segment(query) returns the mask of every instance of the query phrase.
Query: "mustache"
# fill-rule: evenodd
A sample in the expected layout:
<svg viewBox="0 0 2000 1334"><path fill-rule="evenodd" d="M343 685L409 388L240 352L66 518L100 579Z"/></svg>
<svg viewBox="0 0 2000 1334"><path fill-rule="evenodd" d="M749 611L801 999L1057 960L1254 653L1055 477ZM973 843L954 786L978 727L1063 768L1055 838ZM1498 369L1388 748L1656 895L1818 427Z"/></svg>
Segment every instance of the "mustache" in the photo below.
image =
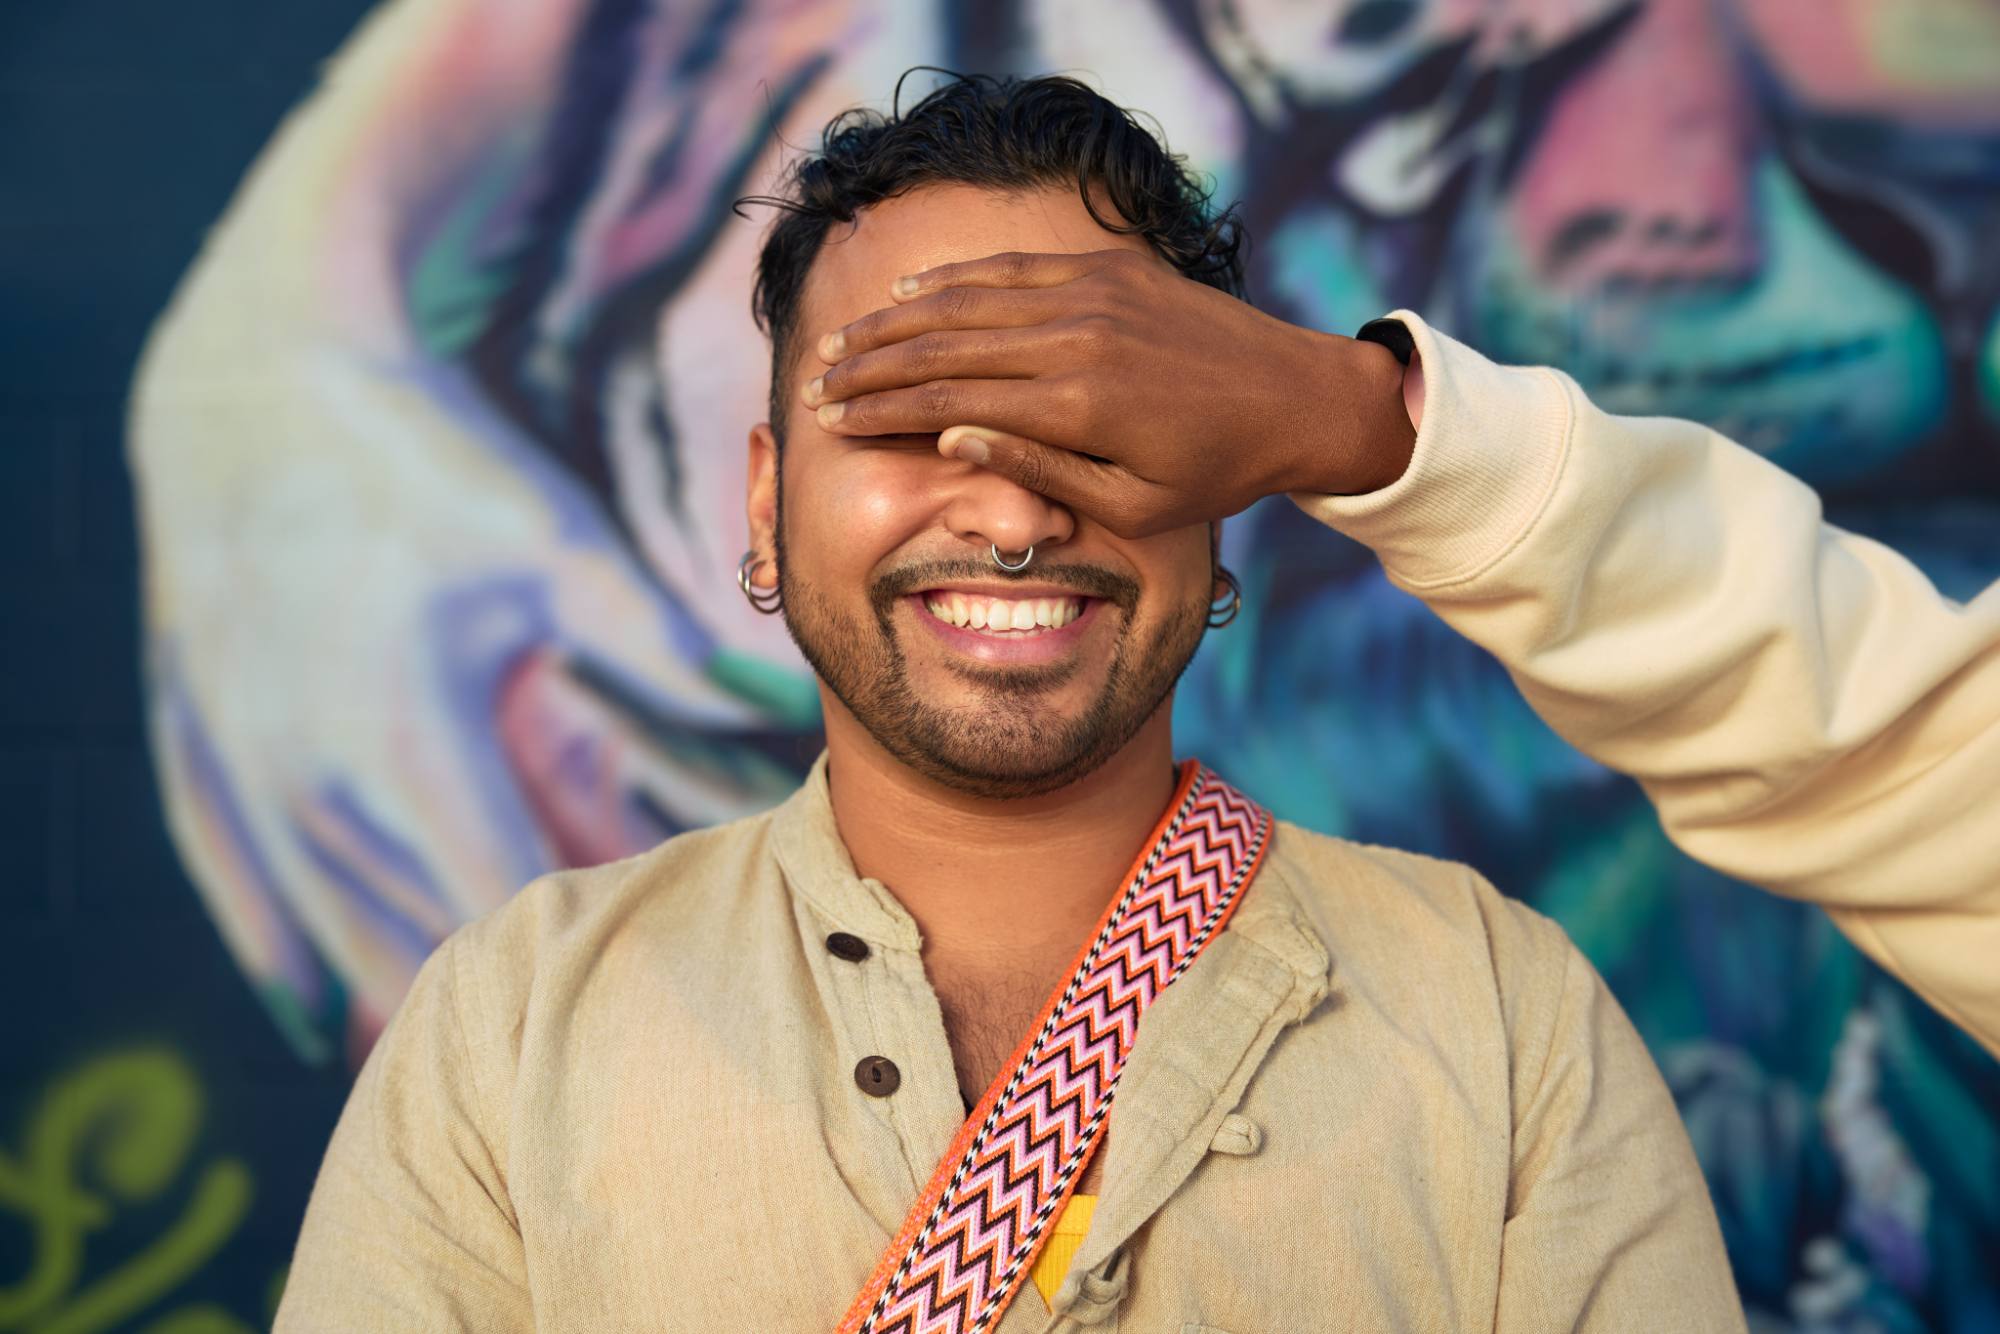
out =
<svg viewBox="0 0 2000 1334"><path fill-rule="evenodd" d="M931 560L904 565L878 576L870 585L869 598L879 614L886 615L897 600L929 587L960 581L1007 581L1059 586L1080 595L1107 600L1129 613L1135 609L1141 590L1136 579L1103 566L1080 562L1045 565L1037 561L1031 568L1016 572L1004 571L989 561L963 560Z"/></svg>

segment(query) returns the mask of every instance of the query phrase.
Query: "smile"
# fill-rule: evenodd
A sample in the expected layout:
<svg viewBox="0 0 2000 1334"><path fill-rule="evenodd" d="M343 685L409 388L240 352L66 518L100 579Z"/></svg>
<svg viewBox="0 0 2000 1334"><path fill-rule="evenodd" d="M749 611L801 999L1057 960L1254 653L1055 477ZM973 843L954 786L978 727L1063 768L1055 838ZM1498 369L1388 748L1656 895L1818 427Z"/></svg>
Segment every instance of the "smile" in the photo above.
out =
<svg viewBox="0 0 2000 1334"><path fill-rule="evenodd" d="M1063 628L1082 616L1086 599L1074 595L1011 600L935 589L922 595L923 609L936 620L955 627L997 637L1031 636Z"/></svg>
<svg viewBox="0 0 2000 1334"><path fill-rule="evenodd" d="M1102 598L1075 594L1049 584L1027 587L997 585L930 588L903 598L918 624L953 657L994 666L1047 666L1076 660L1109 604Z"/></svg>

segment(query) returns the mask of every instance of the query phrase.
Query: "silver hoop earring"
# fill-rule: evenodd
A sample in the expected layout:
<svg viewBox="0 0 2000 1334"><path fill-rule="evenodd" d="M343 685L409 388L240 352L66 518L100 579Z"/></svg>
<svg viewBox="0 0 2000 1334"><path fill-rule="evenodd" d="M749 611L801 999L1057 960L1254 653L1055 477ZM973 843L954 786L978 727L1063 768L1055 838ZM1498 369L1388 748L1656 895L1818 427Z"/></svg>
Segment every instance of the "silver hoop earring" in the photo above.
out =
<svg viewBox="0 0 2000 1334"><path fill-rule="evenodd" d="M1225 567L1218 564L1216 568L1218 576L1229 586L1229 596L1222 602L1212 602L1207 623L1210 628L1221 628L1231 623L1240 612L1243 602L1242 588L1237 577Z"/></svg>
<svg viewBox="0 0 2000 1334"><path fill-rule="evenodd" d="M763 590L755 587L751 581L752 573L766 562L756 556L755 551L747 551L739 563L738 583L745 597L756 610L766 615L776 613L780 608L782 598L778 589Z"/></svg>
<svg viewBox="0 0 2000 1334"><path fill-rule="evenodd" d="M995 544L990 543L991 556L993 561L1000 569L1010 572L1018 572L1027 568L1034 556L1035 547L1031 544L1022 555L1018 564L1010 564L1003 559Z"/></svg>

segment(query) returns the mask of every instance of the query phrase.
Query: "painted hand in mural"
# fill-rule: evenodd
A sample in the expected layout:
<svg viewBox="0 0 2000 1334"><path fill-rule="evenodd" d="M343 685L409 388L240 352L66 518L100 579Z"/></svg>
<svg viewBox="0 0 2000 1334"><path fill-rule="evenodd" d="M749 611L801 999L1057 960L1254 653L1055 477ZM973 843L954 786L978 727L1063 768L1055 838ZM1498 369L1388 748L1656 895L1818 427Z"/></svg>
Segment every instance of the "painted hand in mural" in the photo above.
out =
<svg viewBox="0 0 2000 1334"><path fill-rule="evenodd" d="M757 236L729 212L781 137L797 138L937 51L935 28L911 20L884 34L871 4L770 0L706 7L494 0L402 0L356 35L322 88L266 153L164 317L135 386L132 451L145 513L153 731L171 827L243 970L302 1053L360 1058L436 942L547 869L632 854L677 830L756 810L789 789L810 754L817 702L798 680L782 629L735 598L731 573L744 539L741 453L682 444L734 435L762 389L764 346L748 315L742 277Z"/></svg>
<svg viewBox="0 0 2000 1334"><path fill-rule="evenodd" d="M894 304L827 336L818 352L832 367L803 391L829 432L929 442L933 433L942 453L980 463L1089 516L1121 536L1140 536L1234 515L1265 496L1287 492L1358 493L1380 488L1402 474L1415 436L1403 406L1401 365L1381 346L1298 328L1130 250L1107 250L1080 255L1008 254L938 267L899 281Z"/></svg>

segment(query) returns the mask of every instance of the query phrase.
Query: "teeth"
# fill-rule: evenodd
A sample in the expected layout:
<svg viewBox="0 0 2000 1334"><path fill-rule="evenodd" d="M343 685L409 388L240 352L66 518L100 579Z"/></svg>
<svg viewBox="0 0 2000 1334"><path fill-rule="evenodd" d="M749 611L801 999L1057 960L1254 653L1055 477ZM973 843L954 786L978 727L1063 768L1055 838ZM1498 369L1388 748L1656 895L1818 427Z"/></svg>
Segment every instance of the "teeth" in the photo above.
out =
<svg viewBox="0 0 2000 1334"><path fill-rule="evenodd" d="M954 592L927 596L924 605L930 614L949 624L991 632L1026 631L1061 628L1077 619L1082 609L1080 599L1065 597L1014 601L976 597Z"/></svg>

